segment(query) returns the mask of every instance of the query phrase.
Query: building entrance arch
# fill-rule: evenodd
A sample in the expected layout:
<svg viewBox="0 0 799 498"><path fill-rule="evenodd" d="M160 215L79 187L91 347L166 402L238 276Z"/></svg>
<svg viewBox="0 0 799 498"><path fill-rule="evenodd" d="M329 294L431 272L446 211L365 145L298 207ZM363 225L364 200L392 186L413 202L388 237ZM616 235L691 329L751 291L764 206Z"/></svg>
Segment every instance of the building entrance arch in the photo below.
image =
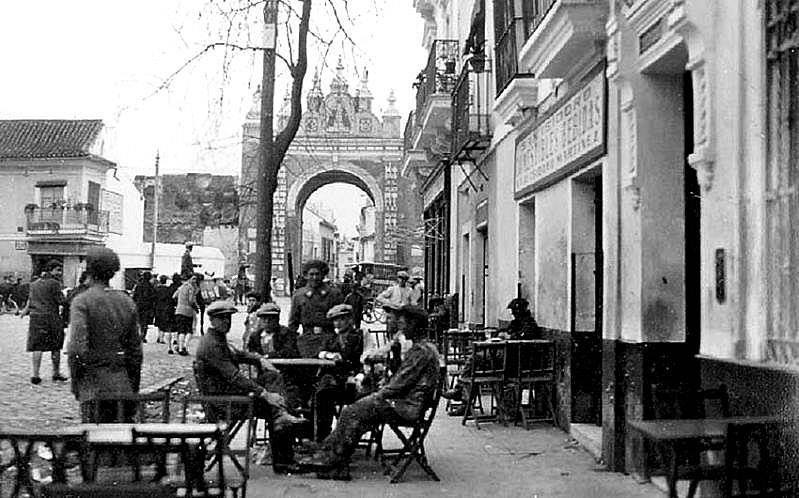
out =
<svg viewBox="0 0 799 498"><path fill-rule="evenodd" d="M302 241L303 221L302 216L304 208L311 195L323 186L335 183L344 183L352 185L363 191L370 199L375 208L375 260L383 261L383 242L385 231L385 205L384 190L375 175L365 169L351 163L334 164L324 165L306 172L295 179L287 190L285 235L288 249L291 253L295 264L294 273L297 274L301 265L303 252Z"/></svg>

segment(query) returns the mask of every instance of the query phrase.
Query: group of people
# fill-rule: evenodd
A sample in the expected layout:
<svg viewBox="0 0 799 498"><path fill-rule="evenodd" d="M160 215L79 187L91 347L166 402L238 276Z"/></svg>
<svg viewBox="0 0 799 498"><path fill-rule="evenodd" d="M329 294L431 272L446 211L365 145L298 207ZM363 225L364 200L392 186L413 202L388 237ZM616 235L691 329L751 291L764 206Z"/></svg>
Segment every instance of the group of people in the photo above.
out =
<svg viewBox="0 0 799 498"><path fill-rule="evenodd" d="M201 340L196 355L197 372L204 395L257 393L259 415L273 421L271 439L274 470L279 473L315 470L320 477L347 479L349 459L362 435L379 421L416 420L439 380L439 359L436 347L427 342L427 315L422 308L408 304L386 304L387 315L395 331L388 344L379 349L356 325L356 314L337 287L324 281L329 269L326 262L316 260L305 263L303 270L307 284L293 293L287 326L280 324L280 307L272 302L255 305L248 316L241 350L232 348L226 340L236 308L231 303L217 302L207 310L212 326ZM315 358L332 360L331 366L313 370L294 368L275 369L268 361L273 358ZM260 367L261 372L256 379L246 378L238 367L241 363ZM297 461L294 457L294 441L298 439L304 440L304 457ZM334 430L332 424L337 406L345 405Z"/></svg>
<svg viewBox="0 0 799 498"><path fill-rule="evenodd" d="M19 314L21 310L27 302L29 290L29 283L25 283L21 277L14 278L12 275L6 275L0 283L0 313L12 313Z"/></svg>

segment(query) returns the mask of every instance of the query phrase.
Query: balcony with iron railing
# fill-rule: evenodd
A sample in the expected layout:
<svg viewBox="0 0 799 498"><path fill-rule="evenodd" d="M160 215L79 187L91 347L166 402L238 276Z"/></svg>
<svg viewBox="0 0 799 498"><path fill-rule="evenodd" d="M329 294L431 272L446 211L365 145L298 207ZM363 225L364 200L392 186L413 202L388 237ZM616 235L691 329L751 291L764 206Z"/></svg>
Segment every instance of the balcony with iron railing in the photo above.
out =
<svg viewBox="0 0 799 498"><path fill-rule="evenodd" d="M43 208L29 206L25 210L27 225L27 237L31 239L82 240L101 241L107 236L109 229L109 215L107 211L100 211L89 208L71 208L65 207Z"/></svg>
<svg viewBox="0 0 799 498"><path fill-rule="evenodd" d="M564 78L575 68L575 61L583 60L587 54L594 52L599 54L603 53L602 41L606 39L606 24L609 7L609 0L523 0L524 31L526 40L519 54L520 65L531 70L538 78Z"/></svg>
<svg viewBox="0 0 799 498"><path fill-rule="evenodd" d="M450 96L458 77L457 67L460 57L458 40L435 40L431 46L426 66L421 72L415 86L417 87L416 100L415 120L417 129L417 135L414 140L415 148L420 149L424 147L425 143L433 138L435 134L440 132L440 128L445 128L449 126L450 118Z"/></svg>
<svg viewBox="0 0 799 498"><path fill-rule="evenodd" d="M491 110L493 103L493 96L491 92L491 61L482 56L475 56L463 67L452 94L452 156L454 160L472 158L471 152L485 150L490 143L492 134L491 125Z"/></svg>
<svg viewBox="0 0 799 498"><path fill-rule="evenodd" d="M403 150L406 151L413 149L413 145L416 128L414 113L412 110L408 115L405 126L404 130L403 139Z"/></svg>
<svg viewBox="0 0 799 498"><path fill-rule="evenodd" d="M520 14L525 13L524 9L518 9L515 0L507 0L495 4L495 33L496 37L495 54L495 75L496 97L494 108L499 120L508 124L514 125L524 118L525 110L531 109L537 105L537 81L531 72L524 70L520 70L519 59L519 52L525 42L527 26L531 23L531 18Z"/></svg>

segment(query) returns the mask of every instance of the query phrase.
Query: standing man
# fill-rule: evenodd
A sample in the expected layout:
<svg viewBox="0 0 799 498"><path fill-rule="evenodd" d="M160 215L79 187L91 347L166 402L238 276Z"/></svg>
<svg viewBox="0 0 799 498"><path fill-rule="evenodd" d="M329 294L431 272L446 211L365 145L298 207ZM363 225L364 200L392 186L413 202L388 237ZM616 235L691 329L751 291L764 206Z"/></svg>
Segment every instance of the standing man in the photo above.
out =
<svg viewBox="0 0 799 498"><path fill-rule="evenodd" d="M356 281L351 281L348 286L348 293L345 293L344 303L352 307L352 317L355 329L360 329L362 320L363 310L366 300L362 292L360 284Z"/></svg>
<svg viewBox="0 0 799 498"><path fill-rule="evenodd" d="M187 335L191 335L193 329L193 325L195 314L198 308L196 301L197 291L197 280L201 275L194 274L183 283L174 294L173 297L177 302L175 310L175 332L177 332L177 354L184 356L188 356L187 345Z"/></svg>
<svg viewBox="0 0 799 498"><path fill-rule="evenodd" d="M296 332L301 324L303 330L303 334L312 332L317 334L323 332L333 333L333 322L325 315L332 307L343 302L343 298L337 288L331 286L323 281L329 270L328 264L320 260L310 260L303 265L303 274L307 282L305 286L296 290L292 298L292 302L288 325L289 329Z"/></svg>
<svg viewBox="0 0 799 498"><path fill-rule="evenodd" d="M191 254L193 247L193 243L190 241L185 241L185 247L186 249L182 257L181 264L181 276L186 280L190 279L194 272L194 267L193 260Z"/></svg>
<svg viewBox="0 0 799 498"><path fill-rule="evenodd" d="M206 272L205 276L199 273L198 282L198 291L196 301L199 308L199 335L204 335L204 319L206 307L217 300L219 299L217 287L213 278L214 272L208 273Z"/></svg>
<svg viewBox="0 0 799 498"><path fill-rule="evenodd" d="M32 360L33 374L31 378L31 383L37 385L41 383L40 370L43 351L50 351L53 372L52 380L58 382L69 380L60 372L60 352L63 347L64 339L64 332L60 309L65 302L61 287L60 279L63 273L61 261L51 260L43 277L31 284L28 302L21 316L30 315L27 351L32 352Z"/></svg>
<svg viewBox="0 0 799 498"><path fill-rule="evenodd" d="M424 293L425 289L422 275L421 270L417 269L413 273L411 280L411 295L410 300L412 305L423 307Z"/></svg>
<svg viewBox="0 0 799 498"><path fill-rule="evenodd" d="M95 401L98 395L138 393L141 378L142 350L137 321L137 312L135 303L126 293L109 288L109 281L120 268L119 258L111 249L100 247L87 251L86 264L89 288L74 297L70 311L71 322L68 358L72 379L72 391L80 403L83 423L100 423L117 421L117 407L115 402ZM126 418L132 418L132 407L127 407Z"/></svg>
<svg viewBox="0 0 799 498"><path fill-rule="evenodd" d="M133 292L133 299L137 308L139 324L141 329L140 331L141 341L145 344L149 325L154 322L155 310L155 289L151 283L152 275L149 271L145 271L140 275L139 280Z"/></svg>

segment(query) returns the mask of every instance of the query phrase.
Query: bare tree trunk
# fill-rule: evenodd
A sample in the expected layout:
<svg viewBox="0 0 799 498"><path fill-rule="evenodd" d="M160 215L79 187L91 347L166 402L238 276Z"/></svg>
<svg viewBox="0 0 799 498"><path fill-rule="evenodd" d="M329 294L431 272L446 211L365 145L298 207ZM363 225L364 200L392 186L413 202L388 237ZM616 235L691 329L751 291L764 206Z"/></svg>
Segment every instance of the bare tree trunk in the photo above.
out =
<svg viewBox="0 0 799 498"><path fill-rule="evenodd" d="M264 50L263 65L258 180L257 184L258 204L256 254L256 287L266 302L271 296L273 215L274 211L274 194L277 188L279 170L286 153L299 128L302 111L301 107L302 87L307 68L307 40L312 0L304 0L300 19L297 62L291 68L292 85L291 100L291 111L285 127L275 138L273 124L275 63L276 53L274 49ZM264 8L265 22L270 23L268 9L272 8L276 9L277 0L268 0ZM277 26L275 22L275 35Z"/></svg>

